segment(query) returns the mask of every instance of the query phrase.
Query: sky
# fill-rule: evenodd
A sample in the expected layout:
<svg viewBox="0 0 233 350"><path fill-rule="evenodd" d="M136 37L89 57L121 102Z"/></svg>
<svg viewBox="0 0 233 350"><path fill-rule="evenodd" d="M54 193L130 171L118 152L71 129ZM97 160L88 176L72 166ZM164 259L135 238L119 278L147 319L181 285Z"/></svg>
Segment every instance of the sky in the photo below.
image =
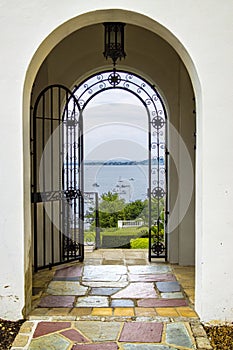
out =
<svg viewBox="0 0 233 350"><path fill-rule="evenodd" d="M117 159L138 160L147 159L148 149L148 119L145 107L137 97L126 91L116 89L101 92L90 101L85 109L83 114L84 126L84 155L86 160L104 160Z"/></svg>

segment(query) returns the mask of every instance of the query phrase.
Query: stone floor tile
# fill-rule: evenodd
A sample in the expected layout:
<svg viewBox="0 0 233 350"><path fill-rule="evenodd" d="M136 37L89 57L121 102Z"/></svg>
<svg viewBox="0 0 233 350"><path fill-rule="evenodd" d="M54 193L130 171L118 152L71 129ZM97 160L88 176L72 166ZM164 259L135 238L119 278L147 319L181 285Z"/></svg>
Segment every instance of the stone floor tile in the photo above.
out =
<svg viewBox="0 0 233 350"><path fill-rule="evenodd" d="M30 316L43 316L47 315L50 309L48 308L41 307L37 308L31 311Z"/></svg>
<svg viewBox="0 0 233 350"><path fill-rule="evenodd" d="M34 323L30 321L26 321L21 325L20 329L20 333L30 333L32 331L34 324Z"/></svg>
<svg viewBox="0 0 233 350"><path fill-rule="evenodd" d="M196 340L196 344L197 342L198 349L202 349L211 350L212 348L212 346L211 346L208 338L206 337L197 337Z"/></svg>
<svg viewBox="0 0 233 350"><path fill-rule="evenodd" d="M112 308L93 308L92 313L91 312L92 316L112 316L113 312Z"/></svg>
<svg viewBox="0 0 233 350"><path fill-rule="evenodd" d="M179 315L179 314L175 308L156 308L156 311L159 316L172 317L178 317Z"/></svg>
<svg viewBox="0 0 233 350"><path fill-rule="evenodd" d="M74 342L81 343L86 343L90 341L81 334L81 333L74 329L70 329L66 330L59 333L68 339Z"/></svg>
<svg viewBox="0 0 233 350"><path fill-rule="evenodd" d="M59 307L72 308L74 303L75 297L73 296L60 296L51 295L43 297L40 301L39 306L42 307L52 308L53 307Z"/></svg>
<svg viewBox="0 0 233 350"><path fill-rule="evenodd" d="M166 293L161 293L161 297L167 299L184 299L184 296L182 292L168 292Z"/></svg>
<svg viewBox="0 0 233 350"><path fill-rule="evenodd" d="M48 286L46 293L53 295L66 295L73 296L71 295L81 296L85 295L88 289L87 287L80 285L80 283L79 282L65 281L52 281Z"/></svg>
<svg viewBox="0 0 233 350"><path fill-rule="evenodd" d="M100 266L102 263L102 259L98 259L97 257L97 259L93 258L85 258L85 265L91 265Z"/></svg>
<svg viewBox="0 0 233 350"><path fill-rule="evenodd" d="M191 327L194 337L206 337L206 333L202 325L200 324L196 324L198 325L191 325Z"/></svg>
<svg viewBox="0 0 233 350"><path fill-rule="evenodd" d="M123 316L121 317L128 316L134 316L134 308L130 307L116 307L114 310L114 316Z"/></svg>
<svg viewBox="0 0 233 350"><path fill-rule="evenodd" d="M74 345L72 349L73 350L118 350L118 346L117 343L114 342L108 343L105 342L105 343L96 344Z"/></svg>
<svg viewBox="0 0 233 350"><path fill-rule="evenodd" d="M85 282L109 282L115 282L119 281L120 277L127 274L127 270L126 266L112 265L102 265L100 266L85 266L84 269L83 276L82 280Z"/></svg>
<svg viewBox="0 0 233 350"><path fill-rule="evenodd" d="M194 310L192 308L188 307L179 307L181 308L177 308L177 310L180 315L180 316L187 317L198 317L198 316Z"/></svg>
<svg viewBox="0 0 233 350"><path fill-rule="evenodd" d="M68 316L70 314L71 308L53 308L49 310L47 314L47 315L56 316Z"/></svg>
<svg viewBox="0 0 233 350"><path fill-rule="evenodd" d="M71 327L71 322L39 322L33 335L33 338L35 338L43 336L48 334L53 333L57 331L63 330L68 328Z"/></svg>
<svg viewBox="0 0 233 350"><path fill-rule="evenodd" d="M119 298L132 298L136 299L143 298L156 298L157 296L157 294L154 288L154 284L149 282L144 283L142 282L134 282L136 283L131 283L129 286L122 290L114 294L114 299Z"/></svg>
<svg viewBox="0 0 233 350"><path fill-rule="evenodd" d="M54 277L80 277L82 275L83 267L84 266L79 265L75 265L73 266L57 269L54 275Z"/></svg>
<svg viewBox="0 0 233 350"><path fill-rule="evenodd" d="M112 299L111 303L111 307L134 307L134 303L133 300L127 299Z"/></svg>
<svg viewBox="0 0 233 350"><path fill-rule="evenodd" d="M127 265L145 265L147 264L147 260L145 259L140 259L136 258L134 259L130 259L126 261Z"/></svg>
<svg viewBox="0 0 233 350"><path fill-rule="evenodd" d="M111 259L103 259L102 264L105 265L124 265L124 261L122 258L121 260L113 259L109 260Z"/></svg>
<svg viewBox="0 0 233 350"><path fill-rule="evenodd" d="M157 314L155 309L154 308L150 308L136 307L135 310L135 316L156 316Z"/></svg>
<svg viewBox="0 0 233 350"><path fill-rule="evenodd" d="M169 282L165 281L167 282L156 282L156 285L157 289L161 292L179 292L180 290L180 286L178 282Z"/></svg>
<svg viewBox="0 0 233 350"><path fill-rule="evenodd" d="M163 325L162 323L136 322L129 322L124 324L119 340L121 342L137 342L146 343L144 342L151 343L157 343L161 341L162 333L163 329Z"/></svg>
<svg viewBox="0 0 233 350"><path fill-rule="evenodd" d="M121 323L119 322L112 322L90 321L77 321L79 322L75 322L75 327L85 335L86 337L94 342L111 341L116 341L121 327ZM102 344L102 350L105 349Z"/></svg>
<svg viewBox="0 0 233 350"><path fill-rule="evenodd" d="M130 274L152 274L167 273L171 272L171 270L170 266L162 264L158 264L156 265L135 266L130 266L128 267Z"/></svg>
<svg viewBox="0 0 233 350"><path fill-rule="evenodd" d="M81 279L81 277L73 277L65 276L67 277L54 276L53 279L53 281L66 281L75 282L79 282Z"/></svg>
<svg viewBox="0 0 233 350"><path fill-rule="evenodd" d="M26 346L29 340L29 336L27 335L17 334L16 338L15 338L13 343L12 346L13 347L22 348Z"/></svg>
<svg viewBox="0 0 233 350"><path fill-rule="evenodd" d="M176 281L176 279L174 275L172 274L168 274L162 273L160 274L129 274L129 281L132 282L148 282L171 281Z"/></svg>
<svg viewBox="0 0 233 350"><path fill-rule="evenodd" d="M30 344L30 350L55 350L53 349L60 350L67 350L70 348L71 344L68 340L57 334L55 334L48 336L35 339L32 340Z"/></svg>
<svg viewBox="0 0 233 350"><path fill-rule="evenodd" d="M129 283L127 277L127 275L124 275L120 277L118 281L102 281L96 282L82 281L82 284L91 288L103 288L101 287L110 288L121 288L119 289L126 287Z"/></svg>
<svg viewBox="0 0 233 350"><path fill-rule="evenodd" d="M121 288L92 288L89 294L90 295L109 296L110 296L121 290Z"/></svg>
<svg viewBox="0 0 233 350"><path fill-rule="evenodd" d="M82 308L74 308L71 310L69 315L72 316L87 316L91 314L92 310L92 308L80 307Z"/></svg>
<svg viewBox="0 0 233 350"><path fill-rule="evenodd" d="M168 346L164 345L160 345L144 344L123 344L123 350L178 350L173 347L172 348Z"/></svg>
<svg viewBox="0 0 233 350"><path fill-rule="evenodd" d="M185 324L180 322L175 322L177 323L170 323L166 325L166 343L175 345L176 346L186 347L192 349L194 345L185 326Z"/></svg>
<svg viewBox="0 0 233 350"><path fill-rule="evenodd" d="M137 302L138 306L143 307L153 307L157 308L162 307L172 307L187 306L188 304L188 302L186 300L182 299L142 299Z"/></svg>
<svg viewBox="0 0 233 350"><path fill-rule="evenodd" d="M75 302L75 307L107 307L109 306L109 302L107 297L103 296L88 296L84 297L79 297L76 303Z"/></svg>

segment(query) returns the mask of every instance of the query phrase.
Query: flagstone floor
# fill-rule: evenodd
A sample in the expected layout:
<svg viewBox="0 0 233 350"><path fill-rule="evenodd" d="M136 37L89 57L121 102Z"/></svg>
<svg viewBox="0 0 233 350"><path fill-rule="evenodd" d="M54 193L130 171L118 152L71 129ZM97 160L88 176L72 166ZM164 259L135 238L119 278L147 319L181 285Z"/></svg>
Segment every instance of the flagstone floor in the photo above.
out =
<svg viewBox="0 0 233 350"><path fill-rule="evenodd" d="M147 251L141 250L99 250L87 253L83 263L72 263L35 274L33 286L34 302L33 309L27 322L24 323L11 349L78 350L146 350L211 349L204 330L193 307L194 299L194 268L170 265L161 260L149 263L147 259Z"/></svg>

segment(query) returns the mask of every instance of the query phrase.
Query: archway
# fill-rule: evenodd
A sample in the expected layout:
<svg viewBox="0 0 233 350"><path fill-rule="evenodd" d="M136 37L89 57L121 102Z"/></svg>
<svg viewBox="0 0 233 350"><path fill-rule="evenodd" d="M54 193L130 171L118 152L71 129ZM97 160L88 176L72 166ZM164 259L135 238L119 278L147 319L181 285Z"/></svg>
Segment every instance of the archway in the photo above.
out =
<svg viewBox="0 0 233 350"><path fill-rule="evenodd" d="M157 37L151 34L152 33L157 31L158 27L160 28L159 33L162 37L166 33L165 37L169 42L168 38L172 38L171 42L175 38L166 30L160 26L155 25L155 22L146 22L144 17L139 15L135 15L134 19L130 19L132 28L136 30L133 36L136 35L137 30L143 30L143 35L145 29L141 28L147 28L146 31L149 29L148 34L159 40ZM48 83L48 80L52 82L56 79L56 76L52 73L47 81L43 81L45 76L43 70L49 68L54 62L54 53L56 56L56 51L59 50L59 44L58 47L55 47L53 52L51 51L50 57L47 57L45 64L41 66L37 76L36 83L33 93L34 97L37 95L37 91L41 89L44 85ZM182 99L184 100L188 94L191 99L193 98L193 93L192 86L185 68L181 61L176 57L175 61L177 66L179 73L179 79L181 78L184 84L188 83L189 88L188 91L181 90L183 94ZM174 111L171 103L176 99L171 93L167 95L163 86L162 88L163 93L170 102L168 102L169 110L169 114L176 115L178 119L178 115L182 114L182 111L178 110ZM169 257L170 260L175 262L179 260L178 256L179 254L177 244L177 238L178 232L176 232L172 235L176 237L171 244L178 250L175 254L173 249L174 256L172 253ZM141 73L146 65L145 61L140 68L140 64L136 64L132 67L131 71ZM147 80L151 81L155 81L154 74L150 75L150 72L145 68L144 73L144 77L151 77ZM171 170L173 167L173 173L172 180L177 184L176 176L177 178L177 173L174 164L171 164ZM118 11L118 15L121 21L127 18L126 12ZM107 14L104 10L103 13L99 13L100 16L99 19L95 19L96 23L100 23L106 14ZM87 76L87 69L85 73L84 71L79 72L79 81L81 81L84 76ZM174 204L176 195L175 184L172 188L174 189L174 193L171 193L171 197L173 198L173 206ZM188 60L190 65L193 67L190 60L185 52L182 53L184 60ZM190 115L191 114L190 110L193 109L193 102L189 102L188 110ZM170 143L177 146L177 140L172 139ZM185 264L186 257L181 258L181 263ZM172 49L170 53L173 58L175 51ZM177 49L179 52L180 46L180 42L179 44L177 40ZM88 30L90 29L95 30L96 28L86 27L84 28ZM59 83L65 78L58 77ZM111 15L109 11L108 16L109 14L108 20L111 20ZM192 222L194 222L194 217L192 213L191 218ZM68 86L72 87L73 83L69 82ZM43 60L42 56L45 54L44 53L40 57L41 63ZM74 34L76 29L74 25L74 27L72 30ZM61 39L64 34L61 34L60 38L57 42ZM148 65L153 72L151 64ZM33 63L30 67L30 69L33 69ZM168 45L163 41L162 41L165 46ZM27 82L30 86L30 82L28 79ZM81 25L81 20L77 25ZM96 67L91 69L96 71ZM124 63L122 63L121 66L124 67ZM162 28L163 35L162 36L161 29ZM53 35L49 39L54 38ZM40 64L37 64L38 69ZM191 143L195 142L192 139ZM163 48L165 51L166 49L164 46ZM35 76L35 69L34 71L34 78ZM177 105L180 105L180 100L179 102ZM138 22L139 17L140 17L140 21ZM125 22L129 23L126 19ZM161 80L162 76L158 79ZM87 32L83 34L87 35ZM57 69L55 66L52 67ZM101 26L99 24L99 29ZM193 131L191 132L195 131L195 127ZM188 251L187 255L190 253ZM192 255L194 258L194 253ZM62 43L65 44L65 41ZM25 221L28 223L28 220ZM104 20L106 20L106 16L105 18ZM194 73L195 79L196 77ZM184 110L183 114L185 114ZM89 71L90 73L90 66ZM27 226L30 227L30 225ZM148 59L147 61L148 64ZM193 119L192 122L193 124Z"/></svg>

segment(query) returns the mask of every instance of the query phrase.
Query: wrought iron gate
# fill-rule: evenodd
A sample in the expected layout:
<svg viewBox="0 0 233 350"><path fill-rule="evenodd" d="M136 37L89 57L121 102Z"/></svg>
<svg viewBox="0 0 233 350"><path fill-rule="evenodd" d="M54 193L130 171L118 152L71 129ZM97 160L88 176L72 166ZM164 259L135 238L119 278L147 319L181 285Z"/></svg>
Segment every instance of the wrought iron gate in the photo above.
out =
<svg viewBox="0 0 233 350"><path fill-rule="evenodd" d="M32 121L32 193L34 232L34 270L59 264L76 259L83 260L84 256L84 203L83 180L83 126L82 113L90 100L95 96L103 91L111 89L120 89L128 91L138 97L146 109L148 117L148 216L149 246L148 254L149 260L153 258L167 258L167 236L166 229L168 213L167 166L167 119L166 112L162 98L154 86L135 74L124 71L117 71L113 69L92 76L74 88L73 92L61 85L49 86L41 92L37 99L33 110Z"/></svg>
<svg viewBox="0 0 233 350"><path fill-rule="evenodd" d="M153 258L167 258L167 233L166 229L168 216L167 163L168 154L167 147L167 116L163 101L159 93L154 86L135 74L128 72L114 69L102 72L90 77L79 85L73 90L81 109L84 110L90 100L98 94L104 91L112 89L121 89L129 92L135 95L142 103L146 109L148 117L148 216L149 246L148 257L150 261Z"/></svg>
<svg viewBox="0 0 233 350"><path fill-rule="evenodd" d="M34 267L35 271L42 268L49 267L77 259L83 260L84 256L83 239L83 218L84 214L82 169L83 165L83 146L82 123L82 114L74 94L65 87L61 85L53 85L45 88L40 94L37 99L33 110L31 130L32 130L32 193L34 238Z"/></svg>

